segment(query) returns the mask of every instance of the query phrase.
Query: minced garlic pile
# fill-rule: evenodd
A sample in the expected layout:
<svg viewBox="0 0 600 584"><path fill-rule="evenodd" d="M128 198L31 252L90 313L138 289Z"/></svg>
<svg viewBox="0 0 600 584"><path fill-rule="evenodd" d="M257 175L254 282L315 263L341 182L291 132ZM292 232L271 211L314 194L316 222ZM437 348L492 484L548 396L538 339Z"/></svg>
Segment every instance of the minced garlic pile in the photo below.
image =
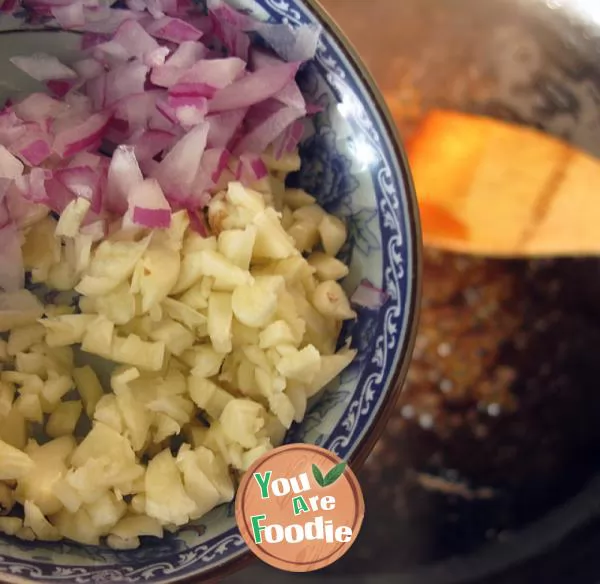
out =
<svg viewBox="0 0 600 584"><path fill-rule="evenodd" d="M190 227L187 211L174 212L169 228L149 230L122 224L100 242L79 227L87 209L84 199L74 200L57 221L48 214L25 231L22 256L33 281L55 290L76 290L80 295L77 307L43 304L28 290L0 295L0 330L9 333L0 344L0 516L0 531L25 539L57 540L65 538L87 544L98 544L104 536L108 545L122 550L138 547L140 536L162 537L163 529L174 530L234 497L236 477L259 456L280 443L291 423L303 419L308 401L351 362L355 352L347 348L334 352L342 321L356 317L338 281L349 269L335 257L348 236L343 222L325 212L308 193L283 188L286 173L295 167L297 156L270 162L270 176L251 190L233 181L207 207L211 235L204 237ZM104 388L91 365L76 366L85 353L105 358L104 369L110 373L110 388Z"/></svg>

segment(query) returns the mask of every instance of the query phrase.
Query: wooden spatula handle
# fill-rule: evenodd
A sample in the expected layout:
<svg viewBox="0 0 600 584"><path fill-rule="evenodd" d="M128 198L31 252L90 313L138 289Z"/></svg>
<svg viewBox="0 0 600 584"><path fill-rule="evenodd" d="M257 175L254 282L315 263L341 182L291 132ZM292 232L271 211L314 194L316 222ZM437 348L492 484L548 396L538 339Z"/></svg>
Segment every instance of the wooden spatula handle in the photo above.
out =
<svg viewBox="0 0 600 584"><path fill-rule="evenodd" d="M448 111L436 110L429 113L407 145L421 210L425 244L457 251L496 256L588 255L600 253L600 162L563 142L535 130L482 117Z"/></svg>

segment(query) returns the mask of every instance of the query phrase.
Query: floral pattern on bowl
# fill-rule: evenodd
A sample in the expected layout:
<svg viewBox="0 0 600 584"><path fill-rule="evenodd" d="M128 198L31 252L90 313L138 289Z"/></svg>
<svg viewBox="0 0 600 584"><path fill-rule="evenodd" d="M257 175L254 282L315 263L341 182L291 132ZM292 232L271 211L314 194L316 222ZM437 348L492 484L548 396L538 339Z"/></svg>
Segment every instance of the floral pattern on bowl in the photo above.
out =
<svg viewBox="0 0 600 584"><path fill-rule="evenodd" d="M323 106L323 111L314 116L312 126L301 146L303 169L292 178L295 184L314 194L327 209L346 219L349 229L349 241L341 253L350 264L350 273L343 285L351 293L364 278L386 291L390 298L380 309L359 309L358 319L343 330L359 352L355 361L310 408L305 420L291 429L286 441L312 442L328 448L346 460L354 456L377 419L393 388L400 365L406 362L416 321L415 309L418 245L414 200L407 189L408 177L386 124L362 76L332 32L324 30L315 59L301 74L301 85L310 102ZM139 550L122 552L67 543L31 543L0 537L0 579L80 584L114 582L175 582L185 578L206 576L247 552L237 529L232 504L219 508L176 534L167 534L164 540L147 539ZM302 0L230 0L231 4L262 20L287 23L292 26L321 23L318 15ZM7 57L25 51L40 50L41 32L5 32L0 35L0 51L8 56L0 60L0 70L8 87L11 83ZM58 39L70 33L54 34L43 50L61 56L70 44ZM16 31L16 21L0 19L0 31Z"/></svg>

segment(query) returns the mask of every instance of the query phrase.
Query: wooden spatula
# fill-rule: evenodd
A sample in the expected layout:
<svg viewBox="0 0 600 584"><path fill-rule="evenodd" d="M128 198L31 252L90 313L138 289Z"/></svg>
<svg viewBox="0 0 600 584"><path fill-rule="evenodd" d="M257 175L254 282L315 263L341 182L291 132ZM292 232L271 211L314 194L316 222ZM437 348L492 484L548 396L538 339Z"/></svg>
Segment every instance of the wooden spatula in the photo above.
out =
<svg viewBox="0 0 600 584"><path fill-rule="evenodd" d="M436 110L428 114L407 145L408 152L420 206L425 244L450 250L490 256L575 256L600 254L600 161L556 139L534 130L486 118L449 111Z"/></svg>

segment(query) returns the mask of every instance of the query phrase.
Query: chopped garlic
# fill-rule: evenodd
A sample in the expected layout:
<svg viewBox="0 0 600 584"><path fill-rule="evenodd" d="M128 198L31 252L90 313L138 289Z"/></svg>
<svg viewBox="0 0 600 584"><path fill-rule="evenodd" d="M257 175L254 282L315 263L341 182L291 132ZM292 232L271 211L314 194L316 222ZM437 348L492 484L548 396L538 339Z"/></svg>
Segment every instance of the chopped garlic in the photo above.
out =
<svg viewBox="0 0 600 584"><path fill-rule="evenodd" d="M91 204L90 201L82 197L78 197L69 203L65 208L61 214L55 231L56 236L61 236L73 238L77 236L78 233L83 220L89 209Z"/></svg>
<svg viewBox="0 0 600 584"><path fill-rule="evenodd" d="M234 498L234 472L243 472L259 457L283 441L286 429L304 417L308 398L318 392L352 361L354 351L334 352L341 321L355 316L337 280L347 275L347 267L334 257L346 240L345 224L325 212L308 193L284 188L285 172L298 164L297 155L286 155L280 159L266 158L275 171L252 190L232 182L210 202L207 215L216 235L204 238L190 229L187 211L173 213L169 229L150 231L112 226L109 237L98 244L78 231L87 204L74 202L57 224L50 216L39 221L39 234L33 226L24 246L25 261L35 280L60 288L74 286L81 295L78 308L57 303L44 308L31 293L0 294L0 331L9 331L8 341L0 342L0 418L0 480L14 481L15 489L0 482L0 505L3 509L21 503L25 518L0 518L0 531L25 539L68 539L93 546L103 542L114 549L136 549L142 536L158 537ZM80 343L85 359L103 358L119 364L103 385L91 366L76 367L73 346ZM39 444L29 436L29 422L43 423L49 442ZM73 435L88 424L92 427L78 445ZM183 443L176 452L171 450L176 436ZM301 252L313 252L307 260Z"/></svg>

